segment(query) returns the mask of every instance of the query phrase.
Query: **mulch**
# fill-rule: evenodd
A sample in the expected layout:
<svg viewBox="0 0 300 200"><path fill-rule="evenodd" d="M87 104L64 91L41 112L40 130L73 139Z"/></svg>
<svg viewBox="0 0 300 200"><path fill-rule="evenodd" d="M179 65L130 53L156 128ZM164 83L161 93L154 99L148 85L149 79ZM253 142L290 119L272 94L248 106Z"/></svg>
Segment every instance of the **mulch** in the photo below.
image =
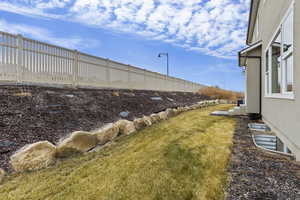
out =
<svg viewBox="0 0 300 200"><path fill-rule="evenodd" d="M167 108L189 105L205 99L209 99L208 97L194 93L145 91L96 89L85 89L57 88L30 86L0 86L0 167L10 172L9 158L15 151L25 145L39 141L47 140L53 143L57 143L59 139L74 131L82 130L89 131L100 127L106 123L113 122L121 118L132 120L136 117L140 117L165 110ZM119 114L123 111L123 115Z"/></svg>
<svg viewBox="0 0 300 200"><path fill-rule="evenodd" d="M250 133L247 128L247 125L249 121L247 117L239 117L237 120L237 126L235 131L234 140L233 151L229 169L231 176L231 182L228 188L227 200L242 200L246 199L253 200L300 200L300 163L292 160L288 157L272 153L267 153L266 151L256 148L253 143Z"/></svg>

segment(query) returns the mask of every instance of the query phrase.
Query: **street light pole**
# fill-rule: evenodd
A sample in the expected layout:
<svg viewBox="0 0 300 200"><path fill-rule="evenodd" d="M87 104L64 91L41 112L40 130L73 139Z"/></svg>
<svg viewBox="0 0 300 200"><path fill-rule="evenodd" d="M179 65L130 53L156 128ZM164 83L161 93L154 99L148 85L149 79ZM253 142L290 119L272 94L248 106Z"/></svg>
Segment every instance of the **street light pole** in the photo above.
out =
<svg viewBox="0 0 300 200"><path fill-rule="evenodd" d="M159 53L158 56L159 58L163 56L166 56L167 58L167 76L169 76L169 54L167 53Z"/></svg>

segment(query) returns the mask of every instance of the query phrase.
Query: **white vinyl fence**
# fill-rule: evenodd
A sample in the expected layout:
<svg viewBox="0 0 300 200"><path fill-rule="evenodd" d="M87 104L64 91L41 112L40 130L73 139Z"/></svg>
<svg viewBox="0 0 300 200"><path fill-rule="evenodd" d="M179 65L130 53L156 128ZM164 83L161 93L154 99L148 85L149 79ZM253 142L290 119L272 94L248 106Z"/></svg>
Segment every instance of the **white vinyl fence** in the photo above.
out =
<svg viewBox="0 0 300 200"><path fill-rule="evenodd" d="M64 85L75 87L90 87L109 88L132 89L150 90L171 91L179 91L194 92L205 86L199 84L153 72L143 69L123 64L107 59L105 59L65 48L26 38L20 35L16 35L0 32L0 83L5 82L37 84Z"/></svg>

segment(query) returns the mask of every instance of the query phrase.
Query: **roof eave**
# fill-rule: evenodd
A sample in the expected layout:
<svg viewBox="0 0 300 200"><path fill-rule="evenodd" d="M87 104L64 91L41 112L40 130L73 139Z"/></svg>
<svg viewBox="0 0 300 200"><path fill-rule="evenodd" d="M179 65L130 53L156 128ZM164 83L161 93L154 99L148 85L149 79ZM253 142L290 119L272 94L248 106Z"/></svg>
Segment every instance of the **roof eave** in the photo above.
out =
<svg viewBox="0 0 300 200"><path fill-rule="evenodd" d="M250 45L252 37L253 37L253 35L255 23L252 23L253 19L254 21L254 16L256 20L256 18L258 10L258 6L254 6L254 4L255 0L251 0L250 7L249 17L248 22L247 37L246 42L247 45ZM259 3L259 0L255 1L258 3ZM255 12L255 15L253 15L253 12Z"/></svg>
<svg viewBox="0 0 300 200"><path fill-rule="evenodd" d="M240 67L244 67L245 66L245 62L240 61L243 59L244 59L244 61L248 58L253 57L254 56L250 56L247 54L258 48L262 46L262 41L259 41L246 48L238 52L238 64Z"/></svg>

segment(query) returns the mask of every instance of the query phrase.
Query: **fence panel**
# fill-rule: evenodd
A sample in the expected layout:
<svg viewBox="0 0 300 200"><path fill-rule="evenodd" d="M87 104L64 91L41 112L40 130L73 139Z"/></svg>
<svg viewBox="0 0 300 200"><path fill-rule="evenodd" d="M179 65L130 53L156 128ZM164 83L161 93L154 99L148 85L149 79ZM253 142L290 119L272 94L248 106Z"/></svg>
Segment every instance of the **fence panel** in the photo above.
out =
<svg viewBox="0 0 300 200"><path fill-rule="evenodd" d="M34 40L22 37L21 35L15 35L3 32L0 32L0 82L35 83L44 83L52 85L70 85L74 87L79 86L85 86L127 89L151 90L172 91L196 91L202 87L202 85L150 71L94 56L57 46Z"/></svg>
<svg viewBox="0 0 300 200"><path fill-rule="evenodd" d="M0 66L1 64L0 71L0 80L9 81L17 81L18 79L17 74L18 76L18 57L17 53L18 53L17 37L14 35L1 32L0 33Z"/></svg>
<svg viewBox="0 0 300 200"><path fill-rule="evenodd" d="M109 81L109 75L108 60L102 59L96 57L81 53L78 53L78 81L79 85L87 86L102 87L108 87L110 86Z"/></svg>
<svg viewBox="0 0 300 200"><path fill-rule="evenodd" d="M73 75L74 55L72 51L70 50L55 46L29 39L23 38L22 41L22 54L21 52L22 61L19 67L20 67L21 81L26 82L40 83L55 84L73 84Z"/></svg>
<svg viewBox="0 0 300 200"><path fill-rule="evenodd" d="M134 89L143 90L145 87L145 71L142 69L137 68L132 66L128 66L129 72L130 70L129 77L129 88Z"/></svg>
<svg viewBox="0 0 300 200"><path fill-rule="evenodd" d="M116 88L130 89L129 88L128 84L129 80L129 75L128 77L129 72L128 67L127 65L123 65L119 63L112 61L109 62L110 70L110 81L111 87Z"/></svg>

